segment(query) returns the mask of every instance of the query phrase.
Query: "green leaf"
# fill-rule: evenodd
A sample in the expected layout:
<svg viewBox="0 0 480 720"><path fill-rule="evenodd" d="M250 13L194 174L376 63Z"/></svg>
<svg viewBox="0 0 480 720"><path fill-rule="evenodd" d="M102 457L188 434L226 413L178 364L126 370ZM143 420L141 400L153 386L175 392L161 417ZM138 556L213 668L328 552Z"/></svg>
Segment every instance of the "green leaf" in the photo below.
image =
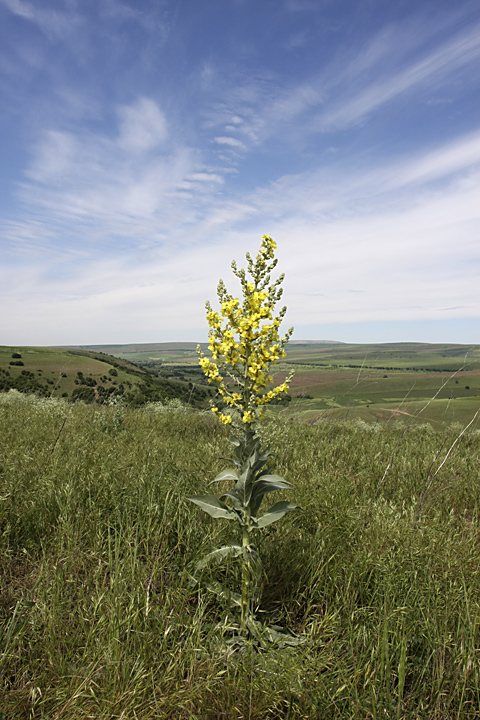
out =
<svg viewBox="0 0 480 720"><path fill-rule="evenodd" d="M232 499L233 503L234 506L236 510L242 510L243 506L241 501L237 494L236 490L232 490L220 496L221 501L222 500L228 497Z"/></svg>
<svg viewBox="0 0 480 720"><path fill-rule="evenodd" d="M207 589L217 595L223 599L228 601L232 605L241 607L242 603L242 599L240 594L235 592L230 591L229 589L224 587L221 583L215 581L210 583L206 583L205 586Z"/></svg>
<svg viewBox="0 0 480 720"><path fill-rule="evenodd" d="M205 495L201 496L195 496L186 498L196 504L211 516L215 518L236 519L236 515L223 501L212 495Z"/></svg>
<svg viewBox="0 0 480 720"><path fill-rule="evenodd" d="M275 475L264 475L255 484L253 490L251 500L251 511L253 515L256 515L260 507L264 495L270 492L282 489L292 489L292 485L279 476Z"/></svg>
<svg viewBox="0 0 480 720"><path fill-rule="evenodd" d="M232 543L221 547L211 552L196 564L195 569L197 571L204 569L208 566L219 565L222 561L228 557L238 557L242 555L243 549L241 545L232 542Z"/></svg>
<svg viewBox="0 0 480 720"><path fill-rule="evenodd" d="M237 482L239 478L239 475L237 470L233 468L229 468L224 470L218 474L210 484L211 484L225 480L231 480Z"/></svg>
<svg viewBox="0 0 480 720"><path fill-rule="evenodd" d="M278 489L292 489L292 484L285 480L281 476L275 475L267 474L269 475L262 475L258 480L256 484L261 482L266 483L274 483L278 484Z"/></svg>
<svg viewBox="0 0 480 720"><path fill-rule="evenodd" d="M274 504L266 513L256 520L256 528L263 528L275 522L280 519L288 512L297 508L298 506L292 503L285 501L281 501Z"/></svg>
<svg viewBox="0 0 480 720"><path fill-rule="evenodd" d="M251 487L251 483L249 482L248 469L239 474L238 479L235 486L235 492L241 503L243 507L247 505L249 501L248 489L249 483Z"/></svg>

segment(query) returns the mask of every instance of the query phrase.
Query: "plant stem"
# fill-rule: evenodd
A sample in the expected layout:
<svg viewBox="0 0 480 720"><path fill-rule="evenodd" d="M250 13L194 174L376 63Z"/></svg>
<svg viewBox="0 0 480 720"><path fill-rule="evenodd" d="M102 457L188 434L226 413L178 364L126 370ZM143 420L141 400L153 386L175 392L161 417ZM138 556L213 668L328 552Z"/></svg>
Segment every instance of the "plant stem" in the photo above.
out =
<svg viewBox="0 0 480 720"><path fill-rule="evenodd" d="M245 525L243 529L242 546L244 550L242 569L242 596L241 619L241 628L244 633L246 630L246 624L247 620L250 616L250 569L248 560L246 558L246 553L248 553L249 542L250 542L248 527Z"/></svg>

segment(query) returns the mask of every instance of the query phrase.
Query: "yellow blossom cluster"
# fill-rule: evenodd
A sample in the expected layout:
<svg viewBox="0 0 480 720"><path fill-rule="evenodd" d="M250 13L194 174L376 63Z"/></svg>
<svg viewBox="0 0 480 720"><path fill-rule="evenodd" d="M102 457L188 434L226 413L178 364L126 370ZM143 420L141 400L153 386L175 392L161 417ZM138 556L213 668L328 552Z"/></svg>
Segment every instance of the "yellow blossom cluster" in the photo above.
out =
<svg viewBox="0 0 480 720"><path fill-rule="evenodd" d="M282 295L280 286L284 276L280 276L274 283L270 283L270 274L277 264L275 257L276 244L270 236L263 236L260 250L254 262L247 252L249 281L245 269L238 270L234 261L231 267L242 285L243 302L228 293L223 282L219 282L217 291L221 312L214 311L208 301L206 305L209 328L209 347L210 357L206 357L198 347L199 362L210 383L215 383L225 405L239 412L243 423L247 425L253 423L261 412L260 408L288 390L291 375L279 386L273 388L272 366L285 356L284 347L293 332L293 327L281 338L278 331L286 310L285 306L275 318L273 308ZM221 413L215 406L212 411L219 413L219 419L226 424L232 423L232 415Z"/></svg>

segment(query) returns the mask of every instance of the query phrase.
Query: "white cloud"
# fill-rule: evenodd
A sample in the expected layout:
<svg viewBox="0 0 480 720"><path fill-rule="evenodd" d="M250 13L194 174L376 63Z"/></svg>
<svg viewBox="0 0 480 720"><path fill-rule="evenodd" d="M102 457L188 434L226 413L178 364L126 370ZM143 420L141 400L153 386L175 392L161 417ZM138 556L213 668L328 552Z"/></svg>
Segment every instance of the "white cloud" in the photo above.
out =
<svg viewBox="0 0 480 720"><path fill-rule="evenodd" d="M397 170L394 181L397 186L415 182L428 182L466 169L480 163L480 130L456 140L438 150L433 151Z"/></svg>
<svg viewBox="0 0 480 720"><path fill-rule="evenodd" d="M323 93L318 89L309 84L303 84L278 97L273 102L269 110L270 117L275 118L275 123L281 123L290 121L304 113L311 108L316 106L323 100Z"/></svg>
<svg viewBox="0 0 480 720"><path fill-rule="evenodd" d="M119 107L119 132L112 131L109 135L90 132L47 131L34 149L33 161L27 172L27 180L19 188L27 214L23 222L12 221L6 230L11 243L23 236L39 236L39 247L43 246L43 234L39 232L39 223L49 228L63 248L74 245L81 237L83 243L109 246L112 237L137 238L139 243L150 242L168 232L176 233L180 216L184 223L194 222L202 210L208 186L212 192L223 183L223 178L219 173L205 172L200 153L168 138L167 124L164 114L152 99L142 98L131 105ZM195 204L191 204L184 190L189 187L196 188L200 193Z"/></svg>
<svg viewBox="0 0 480 720"><path fill-rule="evenodd" d="M474 74L480 55L480 24L472 23L440 43L437 38L445 34L445 17L438 16L425 27L426 18L417 18L418 26L411 20L393 24L379 31L377 35L351 47L342 45L326 66L295 82L286 82L283 77L261 73L243 73L229 82L223 77L221 67L215 68L216 86L222 86L221 101L209 98L207 127L230 129L234 124L233 116L242 120L238 128L239 139L226 137L214 140L233 145L233 141L243 143L243 149L255 150L270 138L287 145L305 144L320 133L333 132L359 125L386 105L398 98L422 91L427 94L421 102L426 102L432 94L445 91L456 92L458 88L458 73L470 68Z"/></svg>
<svg viewBox="0 0 480 720"><path fill-rule="evenodd" d="M245 145L239 140L235 138L227 136L218 136L214 138L214 139L217 144L230 146L231 147L242 149L245 149Z"/></svg>
<svg viewBox="0 0 480 720"><path fill-rule="evenodd" d="M79 14L69 11L65 12L51 9L46 9L32 3L26 2L26 0L0 0L12 13L22 18L31 22L39 27L47 37L57 40L62 40L71 35L71 31L82 22Z"/></svg>
<svg viewBox="0 0 480 720"><path fill-rule="evenodd" d="M203 182L213 182L221 184L225 183L224 182L224 178L220 175L213 173L197 172L191 174L187 176L187 180Z"/></svg>
<svg viewBox="0 0 480 720"><path fill-rule="evenodd" d="M34 10L31 5L23 0L0 0L12 13L24 18L28 19L32 19L34 16Z"/></svg>
<svg viewBox="0 0 480 720"><path fill-rule="evenodd" d="M149 151L165 143L168 136L167 122L164 114L152 99L143 97L134 104L129 106L124 106L119 109L120 123L120 129L118 143L121 148L131 152L142 152Z"/></svg>
<svg viewBox="0 0 480 720"><path fill-rule="evenodd" d="M476 25L450 39L439 48L433 50L418 61L412 62L400 71L391 71L386 77L382 72L372 81L351 97L352 88L349 88L349 95L343 100L334 103L333 109L329 109L318 117L319 128L326 130L343 128L357 123L370 113L399 95L428 82L429 92L440 81L453 77L457 69L476 62L480 55L480 25ZM373 63L381 59L382 53L377 50L368 60ZM351 63L349 74L356 76L358 71L356 64ZM344 83L347 77L340 78Z"/></svg>
<svg viewBox="0 0 480 720"><path fill-rule="evenodd" d="M35 181L42 183L52 183L61 182L65 177L69 175L79 154L79 145L75 136L70 133L55 131L47 131L42 142L38 145L36 149L33 163L27 171L28 177Z"/></svg>
<svg viewBox="0 0 480 720"><path fill-rule="evenodd" d="M155 341L199 329L193 340L205 335L203 305L206 296L214 300L219 276L235 289L229 270L232 257L241 262L247 249L254 253L264 232L273 234L279 245L279 271L286 271L285 296L290 324L479 316L480 130L455 137L458 127L468 128L468 118L443 130L449 138L425 151L387 157L394 144L374 139L357 126L401 94L406 105L421 88L423 101L454 94L456 78L464 82L480 52L474 25L439 45L437 39L447 34L439 25L417 31L413 23L393 25L350 49L341 43L327 66L308 69L297 75L246 64L233 80L214 52L203 60L203 84L195 74L200 89L187 120L179 122L181 101L158 82L149 96L146 81L139 84L140 98L126 105L132 86L123 85L120 95L96 92L101 83L82 88L55 82L55 102L50 98L49 121L28 127L35 139L31 161L18 188L21 205L0 228L5 260L0 268L0 286L10 309L4 324L4 342L76 342ZM47 31L56 21L45 9L27 0L0 0L17 15ZM98 12L101 20L115 23L146 20L133 6L109 1ZM84 21L73 13L59 17L53 37ZM118 32L112 43L124 63L127 58ZM53 77L49 45L40 64ZM94 31L90 25L81 62L87 59ZM310 2L289 0L289 9L310 9ZM413 120L408 127L409 147L417 147ZM353 128L352 132L323 136L338 129ZM39 65L33 53L29 61L33 73ZM132 78L144 64L145 58L131 69ZM59 327L72 334L58 337Z"/></svg>

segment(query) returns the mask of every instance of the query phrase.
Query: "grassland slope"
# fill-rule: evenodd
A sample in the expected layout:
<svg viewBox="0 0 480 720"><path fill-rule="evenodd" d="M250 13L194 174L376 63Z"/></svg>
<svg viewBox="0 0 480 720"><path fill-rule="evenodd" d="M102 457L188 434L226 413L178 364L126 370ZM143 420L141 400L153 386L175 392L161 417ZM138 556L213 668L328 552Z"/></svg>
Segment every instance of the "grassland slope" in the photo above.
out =
<svg viewBox="0 0 480 720"><path fill-rule="evenodd" d="M72 348L0 347L0 391L16 390L27 393L32 392L44 397L63 397L76 401L103 403L119 400L131 405L139 405L149 401L168 400L175 398L194 405L203 405L209 394L209 389L192 387L182 378L166 378L153 371L139 366L133 362L109 355L103 352Z"/></svg>
<svg viewBox="0 0 480 720"><path fill-rule="evenodd" d="M313 425L277 418L267 420L261 428L263 442L271 447L275 471L294 485L288 496L303 508L259 533L258 545L265 571L259 617L295 632L304 642L296 647L267 647L264 652L237 652L227 643L231 609L206 590L191 587L187 571L206 553L231 538L235 530L200 513L185 497L204 492L231 453L227 435L210 413L152 403L141 408L72 404L60 398L40 398L13 392L0 395L0 716L13 720L32 718L141 718L145 720L222 720L294 718L298 720L398 718L404 720L477 720L480 703L480 537L479 426L474 424L462 435L459 426L434 430L431 425L383 424L322 420ZM226 570L225 581L236 583L234 569Z"/></svg>

